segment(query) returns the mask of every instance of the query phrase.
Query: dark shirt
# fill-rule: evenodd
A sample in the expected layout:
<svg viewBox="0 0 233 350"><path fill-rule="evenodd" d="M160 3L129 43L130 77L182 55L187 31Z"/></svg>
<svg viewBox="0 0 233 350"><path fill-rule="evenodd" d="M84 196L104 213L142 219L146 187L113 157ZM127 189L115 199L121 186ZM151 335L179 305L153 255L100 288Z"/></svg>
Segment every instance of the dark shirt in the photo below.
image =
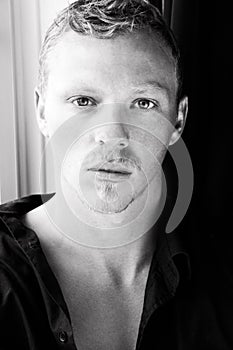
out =
<svg viewBox="0 0 233 350"><path fill-rule="evenodd" d="M58 283L43 253L36 233L23 224L20 217L36 207L42 204L41 195L32 195L0 206L0 350L16 349L31 350L76 349L72 332L71 322L67 306ZM196 350L204 349L219 350L232 349L224 336L224 330L220 330L214 308L205 291L193 285L190 270L190 261L186 252L180 244L176 234L167 235L161 230L158 247L153 257L147 282L143 307L137 341L137 350L151 349ZM164 228L165 216L160 223L160 228ZM53 195L47 195L48 200Z"/></svg>

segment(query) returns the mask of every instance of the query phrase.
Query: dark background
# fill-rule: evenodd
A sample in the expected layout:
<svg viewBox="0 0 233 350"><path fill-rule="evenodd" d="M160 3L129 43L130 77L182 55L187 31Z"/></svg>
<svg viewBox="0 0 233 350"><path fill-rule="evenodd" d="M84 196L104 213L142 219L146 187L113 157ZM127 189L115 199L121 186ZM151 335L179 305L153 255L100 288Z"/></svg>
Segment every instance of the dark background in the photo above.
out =
<svg viewBox="0 0 233 350"><path fill-rule="evenodd" d="M202 269L203 265L220 263L227 268L232 266L233 247L232 202L233 197L232 182L232 116L233 93L230 75L232 70L233 62L231 55L233 40L233 13L229 4L224 1L186 0L171 1L167 0L164 5L164 14L178 40L183 57L184 74L184 89L189 98L189 111L187 121L183 135L183 139L190 153L194 170L194 190L191 204L185 217L179 227L190 246L191 254L198 263L198 270ZM158 7L162 8L162 1L152 1Z"/></svg>

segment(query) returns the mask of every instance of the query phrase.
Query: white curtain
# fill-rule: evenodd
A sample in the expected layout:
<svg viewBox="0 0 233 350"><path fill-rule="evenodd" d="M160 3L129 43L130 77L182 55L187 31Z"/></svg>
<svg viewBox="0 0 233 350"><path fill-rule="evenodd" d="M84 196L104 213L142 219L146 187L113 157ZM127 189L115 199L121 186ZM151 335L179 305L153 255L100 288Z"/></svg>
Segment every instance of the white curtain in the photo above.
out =
<svg viewBox="0 0 233 350"><path fill-rule="evenodd" d="M44 34L48 26L59 10L63 8L68 4L68 0L0 0L0 65L1 69L0 88L0 199L1 203L33 193L53 191L53 186L52 182L46 175L46 167L41 163L44 141L38 129L35 116L34 103L34 88L36 84L38 65L38 59L39 51Z"/></svg>

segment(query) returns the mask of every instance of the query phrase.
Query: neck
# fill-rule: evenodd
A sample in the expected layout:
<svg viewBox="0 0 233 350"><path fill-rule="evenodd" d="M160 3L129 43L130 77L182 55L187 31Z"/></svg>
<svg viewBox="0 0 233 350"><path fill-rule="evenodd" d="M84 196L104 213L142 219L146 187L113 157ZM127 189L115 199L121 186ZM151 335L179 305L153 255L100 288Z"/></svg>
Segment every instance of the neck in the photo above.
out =
<svg viewBox="0 0 233 350"><path fill-rule="evenodd" d="M121 247L96 249L79 245L74 246L68 242L69 247L68 251L72 261L78 261L78 268L80 274L80 265L83 272L84 279L89 273L88 279L90 275L92 280L101 277L101 283L109 284L110 283L116 286L130 286L137 281L138 277L144 275L144 273L148 271L154 251L156 248L156 235L152 235L152 231L134 242Z"/></svg>
<svg viewBox="0 0 233 350"><path fill-rule="evenodd" d="M164 202L163 191L158 191L158 186L153 187L153 183L149 185L148 192L143 194L132 205L128 213L129 215L143 203L144 204L143 211L126 225L121 225L121 220L119 220L120 224L116 225L107 215L101 222L95 221L97 216L91 217L94 213L88 212L86 217L86 211L82 211L82 205L73 200L74 194L70 193L70 200L64 198L62 192L57 191L55 196L44 205L47 220L53 225L46 231L53 232L51 239L55 247L59 246L61 250L65 250L74 263L78 259L79 269L81 265L85 274L89 266L95 272L100 271L102 276L106 276L106 280L111 279L119 279L129 284L137 278L150 264L153 253L156 248L157 233L156 226L156 222L163 208ZM101 228L102 222L105 222L107 227ZM77 211L71 210L78 207Z"/></svg>

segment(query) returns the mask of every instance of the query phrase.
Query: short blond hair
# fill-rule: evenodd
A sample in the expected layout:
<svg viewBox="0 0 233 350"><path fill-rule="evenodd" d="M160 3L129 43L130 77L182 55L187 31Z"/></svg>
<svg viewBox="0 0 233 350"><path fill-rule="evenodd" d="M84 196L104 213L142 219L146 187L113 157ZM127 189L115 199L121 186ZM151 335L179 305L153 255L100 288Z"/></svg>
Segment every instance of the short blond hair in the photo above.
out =
<svg viewBox="0 0 233 350"><path fill-rule="evenodd" d="M180 61L180 52L175 37L163 18L159 10L147 0L77 0L59 13L57 17L48 30L41 48L39 59L39 66L38 87L39 91L43 94L46 88L48 75L47 62L47 58L49 53L54 47L65 32L72 30L83 35L89 35L101 39L108 39L125 34L144 30L148 30L150 34L156 34L162 42L171 52L175 67L178 85L177 97L180 98L182 81L182 73Z"/></svg>

